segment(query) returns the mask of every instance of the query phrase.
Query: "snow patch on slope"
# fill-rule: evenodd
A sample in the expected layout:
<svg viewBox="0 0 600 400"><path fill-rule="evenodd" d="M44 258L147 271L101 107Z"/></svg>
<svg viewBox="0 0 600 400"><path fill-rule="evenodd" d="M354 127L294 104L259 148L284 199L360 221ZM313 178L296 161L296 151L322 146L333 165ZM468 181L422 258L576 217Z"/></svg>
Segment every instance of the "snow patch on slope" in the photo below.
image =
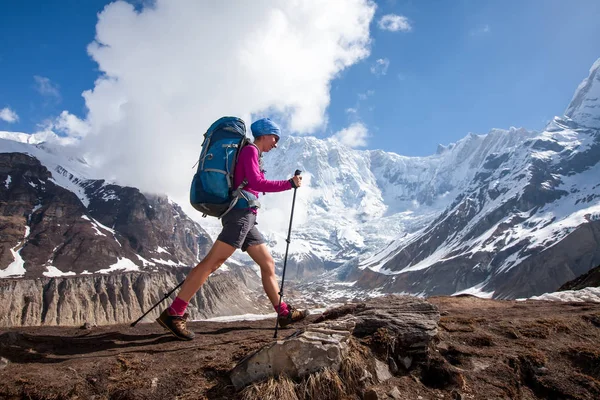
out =
<svg viewBox="0 0 600 400"><path fill-rule="evenodd" d="M550 293L546 293L539 296L534 296L527 299L518 299L519 301L528 300L545 300L552 301L575 302L600 302L600 287L589 287L584 289L576 290L570 290Z"/></svg>
<svg viewBox="0 0 600 400"><path fill-rule="evenodd" d="M0 278L7 278L12 277L10 278L22 277L26 272L24 265L24 261L20 254L20 249L15 251L18 246L17 247L10 249L12 255L14 260L8 267L0 271Z"/></svg>
<svg viewBox="0 0 600 400"><path fill-rule="evenodd" d="M108 273L116 271L123 271L121 272L130 271L139 271L139 267L129 259L122 257L124 258L118 258L116 263L113 264L108 267L109 268L98 270L97 273Z"/></svg>
<svg viewBox="0 0 600 400"><path fill-rule="evenodd" d="M47 271L43 273L44 276L49 277L55 277L72 276L76 275L76 273L71 271L67 272L63 272L59 270L59 269L53 266L46 266Z"/></svg>

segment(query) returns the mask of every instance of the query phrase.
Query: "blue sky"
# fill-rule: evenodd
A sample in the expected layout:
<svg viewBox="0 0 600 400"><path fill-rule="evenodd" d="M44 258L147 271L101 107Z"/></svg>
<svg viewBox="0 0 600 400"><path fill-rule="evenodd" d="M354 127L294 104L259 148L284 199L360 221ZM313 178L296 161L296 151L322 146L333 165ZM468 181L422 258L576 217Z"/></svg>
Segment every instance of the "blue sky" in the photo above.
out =
<svg viewBox="0 0 600 400"><path fill-rule="evenodd" d="M330 82L331 101L327 110L328 124L314 133L320 137L330 136L354 123L361 123L369 131L365 148L386 150L409 156L433 154L438 143L447 144L458 140L470 132L485 133L494 128L522 127L539 130L552 116L562 114L578 84L585 78L593 62L600 57L600 0L559 1L555 0L501 1L399 1L379 0L370 28L370 55L347 68ZM87 54L86 46L95 39L97 15L108 2L97 0L32 1L3 2L0 12L0 110L7 107L18 115L18 120L12 123L0 119L0 130L33 132L45 121L55 119L64 109L84 120L87 112L81 92L94 88L94 82L100 74L97 63ZM411 29L392 32L377 26L382 17L390 14L405 17Z"/></svg>
<svg viewBox="0 0 600 400"><path fill-rule="evenodd" d="M0 107L11 106L19 116L19 122L9 125L0 120L0 129L32 132L42 120L54 117L64 109L83 116L85 112L84 102L81 96L83 90L91 88L98 73L96 65L87 54L86 47L94 38L97 14L107 2L94 0L34 1L3 2L0 8L0 35L3 39L0 48ZM43 94L39 92L35 76L49 78L51 86L57 89L53 94L51 90Z"/></svg>

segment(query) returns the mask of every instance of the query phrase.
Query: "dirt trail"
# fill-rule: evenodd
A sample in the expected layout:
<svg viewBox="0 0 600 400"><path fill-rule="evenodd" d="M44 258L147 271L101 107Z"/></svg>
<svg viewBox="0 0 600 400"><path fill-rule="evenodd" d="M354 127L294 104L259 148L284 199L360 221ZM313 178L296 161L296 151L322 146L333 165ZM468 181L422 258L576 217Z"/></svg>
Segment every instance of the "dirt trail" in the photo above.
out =
<svg viewBox="0 0 600 400"><path fill-rule="evenodd" d="M0 364L0 399L240 399L229 382L227 372L244 356L272 341L274 319L260 321L222 322L196 322L189 324L197 336L192 342L179 341L166 334L157 324L141 324L134 328L124 325L96 327L88 330L76 328L52 327L15 328L0 332L0 356L8 360L8 365ZM425 367L393 378L377 388L381 398L396 386L405 399L466 398L481 399L540 399L544 398L587 399L600 398L600 304L584 303L522 302L485 300L469 297L437 297L428 300L440 308L441 315L439 340L433 353L438 358ZM294 329L280 330L280 339L292 333ZM316 320L316 314L300 324L299 328Z"/></svg>

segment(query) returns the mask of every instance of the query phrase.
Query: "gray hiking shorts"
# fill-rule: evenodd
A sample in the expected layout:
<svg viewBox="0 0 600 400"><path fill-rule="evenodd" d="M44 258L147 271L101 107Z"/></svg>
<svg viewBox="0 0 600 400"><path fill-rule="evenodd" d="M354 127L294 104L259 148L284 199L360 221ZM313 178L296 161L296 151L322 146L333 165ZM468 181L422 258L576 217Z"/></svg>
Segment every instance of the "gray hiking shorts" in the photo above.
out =
<svg viewBox="0 0 600 400"><path fill-rule="evenodd" d="M233 209L221 219L223 228L217 239L218 240L228 244L245 252L248 247L265 243L265 241L263 237L256 227L256 215L250 209Z"/></svg>

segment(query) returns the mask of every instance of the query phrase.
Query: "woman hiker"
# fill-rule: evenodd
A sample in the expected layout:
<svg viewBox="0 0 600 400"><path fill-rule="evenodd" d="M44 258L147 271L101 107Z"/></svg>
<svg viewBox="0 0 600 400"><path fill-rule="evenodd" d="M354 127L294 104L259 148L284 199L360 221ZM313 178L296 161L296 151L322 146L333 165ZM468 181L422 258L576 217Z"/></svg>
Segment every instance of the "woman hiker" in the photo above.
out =
<svg viewBox="0 0 600 400"><path fill-rule="evenodd" d="M238 249L245 251L260 267L263 287L278 315L280 326L284 327L305 318L309 311L299 311L282 301L279 308L278 285L275 274L275 264L262 236L256 227L257 208L234 208L222 218L222 230L206 257L190 271L173 303L160 314L156 321L177 338L183 340L192 340L196 334L186 328L187 313L185 312L189 302L207 279L210 274L215 271ZM288 180L274 181L266 180L259 164L260 155L276 148L280 135L280 128L268 118L255 121L251 126L251 131L254 138L254 143L244 146L240 152L234 172L234 187L238 187L243 180L248 180L244 190L258 197L258 192L278 192L300 187L302 178L298 175Z"/></svg>

